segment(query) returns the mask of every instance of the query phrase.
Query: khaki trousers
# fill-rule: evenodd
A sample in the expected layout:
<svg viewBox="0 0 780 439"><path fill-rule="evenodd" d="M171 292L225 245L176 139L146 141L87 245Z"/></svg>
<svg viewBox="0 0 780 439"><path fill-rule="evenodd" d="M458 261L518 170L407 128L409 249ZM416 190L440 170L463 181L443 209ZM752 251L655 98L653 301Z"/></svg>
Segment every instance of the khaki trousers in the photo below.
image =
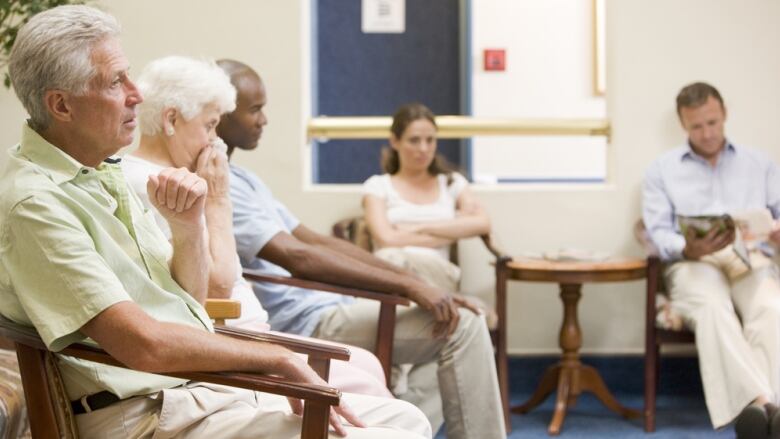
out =
<svg viewBox="0 0 780 439"><path fill-rule="evenodd" d="M439 430L444 421L443 412L437 378L438 365L434 362L423 364L398 364L393 367L392 392L399 398L413 404L422 410L430 422L435 433ZM429 284L436 286L446 291L457 291L460 278L460 269L449 261L434 255L416 252L394 247L386 247L373 252L375 256L403 269L413 272Z"/></svg>
<svg viewBox="0 0 780 439"><path fill-rule="evenodd" d="M386 247L373 252L375 256L403 269L413 272L429 284L433 285L448 291L457 291L461 276L461 272L460 268L449 261L426 253L420 253L412 251L408 251L402 248L390 247Z"/></svg>
<svg viewBox="0 0 780 439"><path fill-rule="evenodd" d="M422 365L433 361L437 362L437 377L448 439L489 439L506 437L492 346L484 318L464 309L460 310L459 326L449 338L434 338L432 334L435 322L431 314L418 306L414 305L409 307L398 307L394 340L393 361L398 364ZM325 312L312 336L318 338L346 343L370 350L374 350L379 303L359 298L353 304L337 306ZM418 370L425 374L427 368L413 368L410 374L410 381Z"/></svg>
<svg viewBox="0 0 780 439"><path fill-rule="evenodd" d="M206 383L190 383L184 386L164 390L157 394L130 398L100 410L75 416L80 435L82 439L101 438L201 439L206 438L223 439L290 439L300 437L301 417L293 414L285 397ZM397 400L345 393L341 396L369 427L365 428L347 427L349 438L361 439L431 438L430 426L422 413L409 403ZM338 437L331 432L331 437Z"/></svg>
<svg viewBox="0 0 780 439"><path fill-rule="evenodd" d="M780 391L780 288L777 266L767 263L761 255L753 254L750 259L755 269L730 280L723 268L712 261L683 261L672 264L665 273L673 310L681 316L684 322L695 334L706 403L713 426L718 429L733 421L742 409L759 396L764 395L777 402Z"/></svg>

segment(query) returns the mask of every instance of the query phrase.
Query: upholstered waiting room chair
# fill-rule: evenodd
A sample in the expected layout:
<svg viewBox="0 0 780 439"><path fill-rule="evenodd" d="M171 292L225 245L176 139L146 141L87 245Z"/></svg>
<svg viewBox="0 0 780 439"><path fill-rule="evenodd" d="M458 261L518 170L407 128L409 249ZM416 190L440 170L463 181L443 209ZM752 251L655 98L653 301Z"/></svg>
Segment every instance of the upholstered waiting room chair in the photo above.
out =
<svg viewBox="0 0 780 439"><path fill-rule="evenodd" d="M74 439L78 437L75 421L56 363L56 359L33 329L16 324L0 316L0 336L14 343L19 364L33 438L55 438ZM340 392L332 388L292 382L278 377L252 373L216 372L203 372L193 371L165 374L184 379L214 383L287 396L304 400L304 412L301 438L321 439L327 437L330 406L339 405ZM349 353L347 349L303 341L270 334L257 333L217 326L216 331L227 336L251 340L278 343L294 351L308 354L318 373L326 379L330 359L349 359ZM126 367L101 349L76 342L59 353L66 355L119 367ZM227 307L234 310L238 307L240 316L240 304L223 304L216 307ZM219 318L237 318L233 312Z"/></svg>
<svg viewBox="0 0 780 439"><path fill-rule="evenodd" d="M666 295L663 280L663 265L660 259L658 250L650 240L642 220L635 223L634 232L636 239L643 247L647 256L647 283L645 329L645 414L645 432L655 432L656 395L659 376L660 348L662 344L688 344L696 342L694 333L688 330L672 330L659 328L656 322L656 311L657 295Z"/></svg>
<svg viewBox="0 0 780 439"><path fill-rule="evenodd" d="M494 327L490 329L490 334L495 350L498 377L507 426L509 429L508 394L508 372L506 366L506 331L505 322L499 318ZM349 241L369 252L374 251L369 230L366 222L362 216L357 216L342 220L334 224L332 228L333 236ZM482 235L480 237L488 251L496 258L496 267L512 259L502 253L493 243L491 235ZM450 260L453 264L458 265L458 245L456 240L452 245L450 251ZM496 307L496 314L501 315L503 303L497 296ZM388 356L388 366L393 363ZM393 333L389 329L385 332Z"/></svg>

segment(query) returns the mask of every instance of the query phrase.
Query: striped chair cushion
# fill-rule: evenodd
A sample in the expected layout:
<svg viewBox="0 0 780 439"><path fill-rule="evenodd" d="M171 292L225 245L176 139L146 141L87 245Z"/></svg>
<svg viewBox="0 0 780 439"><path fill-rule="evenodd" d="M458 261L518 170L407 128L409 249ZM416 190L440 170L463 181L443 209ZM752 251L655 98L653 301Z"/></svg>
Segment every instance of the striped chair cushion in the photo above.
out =
<svg viewBox="0 0 780 439"><path fill-rule="evenodd" d="M29 425L22 386L19 371L16 354L13 350L0 349L0 439L30 438Z"/></svg>

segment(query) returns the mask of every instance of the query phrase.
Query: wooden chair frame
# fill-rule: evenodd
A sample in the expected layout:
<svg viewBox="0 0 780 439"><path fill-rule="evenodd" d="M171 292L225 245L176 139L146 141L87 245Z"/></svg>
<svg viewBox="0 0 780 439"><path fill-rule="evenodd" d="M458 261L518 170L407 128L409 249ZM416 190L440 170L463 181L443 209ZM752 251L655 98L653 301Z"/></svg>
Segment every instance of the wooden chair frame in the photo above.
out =
<svg viewBox="0 0 780 439"><path fill-rule="evenodd" d="M243 277L248 280L281 284L303 288L368 299L378 301L380 305L376 338L375 353L384 371L387 385L390 386L390 376L392 365L392 353L394 341L394 337L396 310L396 305L402 305L407 306L411 303L409 299L400 296L377 292L362 290L325 283L306 280L290 277L268 275L252 270L244 270Z"/></svg>
<svg viewBox="0 0 780 439"><path fill-rule="evenodd" d="M0 316L0 336L13 342L16 350L33 438L77 438L78 434L69 401L64 392L54 356L47 348L34 329L20 325ZM335 388L292 382L282 378L256 373L234 372L209 372L192 371L162 374L188 380L208 382L302 399L304 403L304 410L301 437L305 439L323 439L328 436L329 414L331 407L340 404L341 393ZM349 349L327 344L321 344L275 334L259 333L233 328L217 326L216 333L235 338L280 344L296 352L309 355L309 363L321 377L327 380L330 359L349 360ZM59 354L119 367L128 368L101 349L85 344L75 343L62 350Z"/></svg>
<svg viewBox="0 0 780 439"><path fill-rule="evenodd" d="M635 237L645 250L647 257L647 278L645 328L645 355L644 396L645 404L644 411L645 423L644 427L646 432L654 432L655 428L657 384L659 379L660 361L660 348L662 344L688 344L695 343L695 335L692 331L686 330L675 331L658 328L656 324L656 293L665 293L663 278L663 264L660 259L658 250L650 240L642 220L640 220L635 224L634 231Z"/></svg>
<svg viewBox="0 0 780 439"><path fill-rule="evenodd" d="M498 328L489 332L495 349L495 360L497 367L497 373L504 411L506 426L509 432L510 425L508 397L508 376L506 346L506 291L497 288L495 307L498 318ZM370 243L359 235L368 232L362 216L358 216L342 220L334 224L332 228L333 236L352 242L371 252ZM387 336L383 334L393 334L394 328L394 321L382 322L380 311L380 325L377 336L377 350L376 354L383 366L389 386L392 346L392 335ZM501 269L512 259L502 252L494 243L490 234L479 236L486 248L495 258L496 279L505 272ZM458 264L458 248L456 240L450 250L450 259L453 264ZM383 293L372 293L384 296L389 296ZM382 342L383 349L378 348ZM387 324L387 328L382 327Z"/></svg>

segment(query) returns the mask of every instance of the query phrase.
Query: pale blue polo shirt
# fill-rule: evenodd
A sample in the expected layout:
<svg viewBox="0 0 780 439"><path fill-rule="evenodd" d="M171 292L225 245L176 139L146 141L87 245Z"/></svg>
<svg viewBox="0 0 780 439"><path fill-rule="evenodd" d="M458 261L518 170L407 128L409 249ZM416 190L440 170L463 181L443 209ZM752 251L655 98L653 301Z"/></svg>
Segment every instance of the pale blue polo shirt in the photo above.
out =
<svg viewBox="0 0 780 439"><path fill-rule="evenodd" d="M283 232L290 233L301 223L284 205L274 198L267 186L255 175L246 170L231 164L230 193L233 205L233 224L237 247L242 266L249 269L258 270L268 275L291 276L284 268L257 257L262 248L276 235ZM269 323L273 330L306 336L310 336L319 322L321 314L333 306L351 303L354 298L320 291L263 282L252 282L255 294L269 314Z"/></svg>

